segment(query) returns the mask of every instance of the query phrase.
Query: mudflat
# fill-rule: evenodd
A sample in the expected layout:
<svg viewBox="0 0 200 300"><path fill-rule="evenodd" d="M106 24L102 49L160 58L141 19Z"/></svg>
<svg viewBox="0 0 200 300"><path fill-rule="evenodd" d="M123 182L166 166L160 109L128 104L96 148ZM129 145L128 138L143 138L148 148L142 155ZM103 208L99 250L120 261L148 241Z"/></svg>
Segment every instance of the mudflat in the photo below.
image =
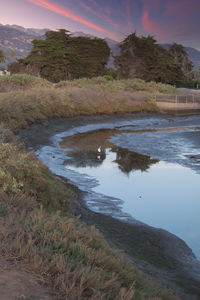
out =
<svg viewBox="0 0 200 300"><path fill-rule="evenodd" d="M141 270L149 277L156 280L165 286L170 287L175 290L182 299L199 299L200 295L200 263L186 243L174 235L164 230L151 227L136 220L135 222L121 221L109 215L95 212L88 208L84 200L87 191L83 189L82 191L73 185L74 188L79 196L79 204L76 209L75 214L81 214L83 220L90 224L95 224L109 242L115 246L122 249L127 257ZM151 115L139 114L137 115L109 116L81 117L52 121L44 126L40 125L33 125L29 128L20 132L20 136L25 143L28 149L36 150L36 155L50 167L51 171L64 178L68 181L76 182L66 175L63 168L63 163L65 159L64 153L61 155L58 142L67 132L71 135L105 128L112 130L122 128L126 131L134 126L134 130L143 130L145 135L145 130L165 130L170 129L174 134L174 138L177 136L190 140L190 147L200 147L199 132L195 130L200 125L199 116L192 116L178 117L166 115ZM140 143L137 150L140 153L142 148L143 154L153 156L162 159L166 159L186 166L199 172L199 167L198 158L196 154L185 156L184 159L175 150L177 144L171 144L171 147L163 147L168 141L165 136L161 143L155 147L155 141L150 138L148 143ZM120 147L124 143L123 139L119 139L117 135L111 141ZM181 130L186 127L195 129L187 131ZM48 151L43 153L44 146ZM179 128L179 132L172 129ZM128 147L131 150L131 141Z"/></svg>

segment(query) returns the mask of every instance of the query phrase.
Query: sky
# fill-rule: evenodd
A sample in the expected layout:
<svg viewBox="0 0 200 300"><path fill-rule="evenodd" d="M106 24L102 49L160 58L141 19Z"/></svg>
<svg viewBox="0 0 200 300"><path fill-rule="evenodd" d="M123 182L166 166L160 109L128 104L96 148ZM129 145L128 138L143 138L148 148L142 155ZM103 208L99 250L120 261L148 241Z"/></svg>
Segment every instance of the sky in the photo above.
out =
<svg viewBox="0 0 200 300"><path fill-rule="evenodd" d="M0 24L15 24L30 28L41 28L56 29L65 28L72 32L80 31L104 38L105 37L118 41L122 41L127 35L135 31L139 35L152 35L160 43L168 43L175 42L183 44L185 46L190 46L200 50L200 0L5 0L0 0Z"/></svg>

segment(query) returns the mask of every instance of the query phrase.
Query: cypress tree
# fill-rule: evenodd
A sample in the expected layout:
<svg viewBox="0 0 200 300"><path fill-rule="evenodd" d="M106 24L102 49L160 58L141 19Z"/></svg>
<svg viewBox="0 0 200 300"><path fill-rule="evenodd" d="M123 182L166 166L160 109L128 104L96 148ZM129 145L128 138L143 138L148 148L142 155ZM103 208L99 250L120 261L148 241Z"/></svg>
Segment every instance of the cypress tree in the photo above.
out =
<svg viewBox="0 0 200 300"><path fill-rule="evenodd" d="M118 74L119 78L132 78L137 77L147 81L153 81L171 84L180 85L184 78L184 74L179 63L175 61L175 60L172 54L156 43L156 40L152 36L142 37L138 37L135 32L126 38L121 45L121 55L115 58L115 65L120 69Z"/></svg>
<svg viewBox="0 0 200 300"><path fill-rule="evenodd" d="M106 42L102 39L96 38L92 39L87 37L71 37L68 30L61 29L58 31L50 31L46 32L46 40L32 40L33 48L29 55L24 59L20 59L17 63L10 65L9 69L14 72L23 72L35 75L38 75L52 82L58 82L62 80L103 75L104 69L110 54L110 50Z"/></svg>

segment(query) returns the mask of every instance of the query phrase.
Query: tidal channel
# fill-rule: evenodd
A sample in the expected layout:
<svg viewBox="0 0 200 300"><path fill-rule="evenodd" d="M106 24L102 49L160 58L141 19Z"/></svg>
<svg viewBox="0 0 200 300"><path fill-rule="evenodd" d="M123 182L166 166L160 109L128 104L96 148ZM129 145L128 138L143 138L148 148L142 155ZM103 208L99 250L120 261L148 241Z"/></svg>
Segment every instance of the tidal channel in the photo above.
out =
<svg viewBox="0 0 200 300"><path fill-rule="evenodd" d="M86 201L91 209L106 214L123 219L130 219L129 216L141 222L157 228L162 228L176 235L184 240L192 249L198 258L200 258L200 220L199 216L200 210L200 175L195 171L189 168L174 162L167 162L139 153L131 151L126 148L117 147L112 141L113 136L117 136L119 144L120 136L128 133L128 139L135 143L135 135L139 136L143 133L142 140L149 134L160 135L160 131L170 136L171 129L164 131L158 129L154 131L135 131L130 129L112 130L104 129L81 133L71 136L63 138L59 145L66 151L67 158L64 163L66 169L71 170L79 174L86 183L89 181L93 182L92 192ZM188 128L177 128L172 132L192 132L200 129L196 127ZM197 163L200 163L200 155L197 159ZM109 197L105 202L105 196L100 195L105 195ZM193 160L196 158L193 154Z"/></svg>
<svg viewBox="0 0 200 300"><path fill-rule="evenodd" d="M83 220L89 224L95 224L102 232L107 240L123 250L139 269L143 271L146 275L164 285L172 288L184 300L195 300L200 298L200 157L200 115L188 116L153 115L140 114L136 115L80 117L52 121L45 125L35 124L19 133L28 149L34 150L37 157L48 166L52 173L65 178L79 190L80 198L77 213L81 215Z"/></svg>

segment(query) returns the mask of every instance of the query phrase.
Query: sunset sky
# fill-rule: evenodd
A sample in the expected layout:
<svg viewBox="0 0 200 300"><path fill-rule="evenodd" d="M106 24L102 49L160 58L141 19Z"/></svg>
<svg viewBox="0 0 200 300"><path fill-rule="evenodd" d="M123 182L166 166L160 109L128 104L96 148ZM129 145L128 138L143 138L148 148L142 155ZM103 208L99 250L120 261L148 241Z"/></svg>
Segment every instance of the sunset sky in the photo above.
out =
<svg viewBox="0 0 200 300"><path fill-rule="evenodd" d="M63 28L73 31L80 31L101 37L106 37L119 41L123 40L127 35L135 31L140 35L154 35L159 42L163 43L176 41L185 45L194 47L200 50L200 0L4 0L0 0L0 7L1 14L0 23L5 24L15 24L27 27L56 29Z"/></svg>

